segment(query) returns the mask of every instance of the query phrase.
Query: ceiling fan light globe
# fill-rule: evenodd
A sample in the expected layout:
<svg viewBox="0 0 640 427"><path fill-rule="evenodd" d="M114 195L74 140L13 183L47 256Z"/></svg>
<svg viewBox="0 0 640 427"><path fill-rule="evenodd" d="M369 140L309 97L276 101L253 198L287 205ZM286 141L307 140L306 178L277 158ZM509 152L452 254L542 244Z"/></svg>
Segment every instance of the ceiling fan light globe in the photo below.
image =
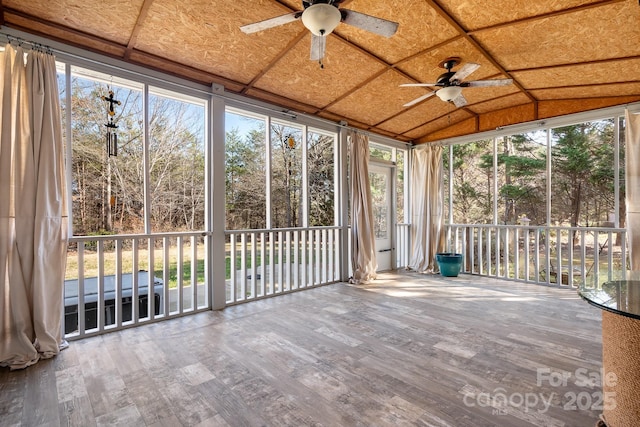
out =
<svg viewBox="0 0 640 427"><path fill-rule="evenodd" d="M332 32L341 21L342 17L340 12L337 7L324 3L319 3L310 6L304 10L301 19L305 27L315 35L318 36L326 36Z"/></svg>
<svg viewBox="0 0 640 427"><path fill-rule="evenodd" d="M440 89L435 94L443 101L447 102L451 101L456 98L461 94L462 88L459 86L447 86Z"/></svg>

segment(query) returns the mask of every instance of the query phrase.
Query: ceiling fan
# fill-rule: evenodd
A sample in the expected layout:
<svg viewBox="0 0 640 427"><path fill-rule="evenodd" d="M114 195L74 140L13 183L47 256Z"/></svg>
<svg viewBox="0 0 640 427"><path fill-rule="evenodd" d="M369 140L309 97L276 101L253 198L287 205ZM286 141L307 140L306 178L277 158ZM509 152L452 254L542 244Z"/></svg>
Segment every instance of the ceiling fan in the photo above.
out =
<svg viewBox="0 0 640 427"><path fill-rule="evenodd" d="M479 87L502 86L511 84L513 79L502 79L480 80L463 82L462 80L478 69L480 65L476 63L466 63L456 72L452 71L452 68L459 64L461 60L459 57L453 57L445 59L439 66L448 70L439 76L436 83L423 83L401 84L402 87L440 87L440 89L428 93L403 105L406 107L416 104L436 94L442 100L446 102L453 102L456 107L461 107L467 104L467 101L462 94L462 88L469 87Z"/></svg>
<svg viewBox="0 0 640 427"><path fill-rule="evenodd" d="M301 19L302 23L312 34L310 59L320 61L321 66L325 51L326 38L337 26L341 22L386 37L390 37L397 31L398 23L346 9L339 9L339 4L344 0L302 0L303 10L294 12L240 27L243 32L249 34L285 24Z"/></svg>

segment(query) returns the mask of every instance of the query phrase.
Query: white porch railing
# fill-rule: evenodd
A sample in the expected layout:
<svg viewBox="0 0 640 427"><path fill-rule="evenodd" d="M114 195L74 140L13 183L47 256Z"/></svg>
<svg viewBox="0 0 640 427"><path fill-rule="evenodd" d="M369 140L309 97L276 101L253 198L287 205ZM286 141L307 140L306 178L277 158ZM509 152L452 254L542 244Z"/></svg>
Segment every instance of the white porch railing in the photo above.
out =
<svg viewBox="0 0 640 427"><path fill-rule="evenodd" d="M627 267L626 229L617 228L520 226L506 225L450 225L446 226L446 251L463 253L463 272L513 280L561 286L576 287L583 283L587 285L598 285L606 281L620 277Z"/></svg>
<svg viewBox="0 0 640 427"><path fill-rule="evenodd" d="M70 239L65 286L65 333L68 340L210 309L210 284L206 281L208 265L206 232L143 235L121 235L74 237ZM505 279L559 286L576 287L581 284L597 285L620 277L627 267L626 230L617 228L541 227L473 224L446 226L446 250L464 254L463 272ZM336 282L341 278L341 226L287 229L226 231L226 304L234 304ZM410 224L397 224L396 229L396 267L405 268L410 260ZM345 268L350 268L349 258Z"/></svg>
<svg viewBox="0 0 640 427"><path fill-rule="evenodd" d="M226 304L233 304L335 282L340 280L340 227L316 227L264 230L242 230L226 231L227 259L227 267Z"/></svg>
<svg viewBox="0 0 640 427"><path fill-rule="evenodd" d="M67 258L67 277L64 288L65 324L65 335L67 339L74 339L149 322L178 316L186 313L206 310L211 307L209 291L205 278L207 263L204 232L143 235L119 235L70 237Z"/></svg>

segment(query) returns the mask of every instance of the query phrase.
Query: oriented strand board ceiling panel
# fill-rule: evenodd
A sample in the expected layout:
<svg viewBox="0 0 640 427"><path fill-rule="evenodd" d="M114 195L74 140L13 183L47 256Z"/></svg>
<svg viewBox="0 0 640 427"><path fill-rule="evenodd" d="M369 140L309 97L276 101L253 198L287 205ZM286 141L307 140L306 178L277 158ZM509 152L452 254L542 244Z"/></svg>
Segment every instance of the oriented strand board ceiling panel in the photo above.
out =
<svg viewBox="0 0 640 427"><path fill-rule="evenodd" d="M404 93L398 90L399 85L407 80L395 70L390 70L372 81L364 87L359 89L330 107L327 111L346 117L351 117L359 121L370 125L374 125L383 121L401 111L404 100Z"/></svg>
<svg viewBox="0 0 640 427"><path fill-rule="evenodd" d="M432 99L412 108L407 108L402 112L386 121L381 123L378 127L385 130L398 134L403 134L416 128L422 125L428 116L438 117L434 114L438 114L433 107L437 104L436 100Z"/></svg>
<svg viewBox="0 0 640 427"><path fill-rule="evenodd" d="M249 89L246 93L247 96L271 103L277 105L284 107L283 110L292 110L298 112L313 114L318 110L315 107L296 102L278 95L278 94L266 92L256 89Z"/></svg>
<svg viewBox="0 0 640 427"><path fill-rule="evenodd" d="M549 101L543 101L539 103L538 110L538 114L539 118L547 118L591 110L640 101L640 96L629 96L625 97L592 99L571 100Z"/></svg>
<svg viewBox="0 0 640 427"><path fill-rule="evenodd" d="M584 85L603 84L607 83L635 81L640 80L640 58L627 59L612 61L555 67L533 70L511 72L512 76L526 88L529 89Z"/></svg>
<svg viewBox="0 0 640 427"><path fill-rule="evenodd" d="M469 41L463 38L456 38L455 40L440 47L424 53L398 65L398 69L415 78L417 82L424 83L435 83L439 75L447 71L439 65L442 61L450 57L461 57L461 63L453 68L453 72L457 70L466 63L473 62L480 64L482 66L464 80L466 81L483 79L500 73ZM407 80L405 83L412 82ZM498 77L507 77L501 75Z"/></svg>
<svg viewBox="0 0 640 427"><path fill-rule="evenodd" d="M437 131L437 130L464 122L470 119L475 123L476 118L465 110L455 110L445 116L441 116L433 121L428 122L423 125L405 132L403 136L410 138L415 141L425 138L425 136Z"/></svg>
<svg viewBox="0 0 640 427"><path fill-rule="evenodd" d="M590 86L582 86L578 87L540 90L535 90L530 93L539 100L568 99L591 98L604 98L618 96L640 95L640 82L635 83Z"/></svg>
<svg viewBox="0 0 640 427"><path fill-rule="evenodd" d="M453 124L447 127L447 122L440 123L440 125L437 131L428 135L427 137L416 142L418 143L422 143L430 141L442 140L448 138L475 133L478 131L477 124L477 117L473 117Z"/></svg>
<svg viewBox="0 0 640 427"><path fill-rule="evenodd" d="M75 31L69 31L61 27L49 25L45 23L37 22L26 19L21 16L5 12L4 16L5 22L22 29L28 29L28 31L37 34L43 34L52 39L64 40L67 44L84 46L87 49L98 51L116 57L122 57L125 51L124 47L113 42L93 37L89 34L80 33Z"/></svg>
<svg viewBox="0 0 640 427"><path fill-rule="evenodd" d="M506 86L486 87L473 87L463 88L462 92L464 97L466 98L469 106L473 106L474 104L483 102L497 97L501 97L516 93L521 93L515 85L511 84Z"/></svg>
<svg viewBox="0 0 640 427"><path fill-rule="evenodd" d="M214 7L210 0L191 0L187 2L178 2L174 0L155 0L150 8L134 47L140 50L210 72L234 80L247 83L276 57L304 28L294 23L252 34L245 34L239 30L240 26L251 22L287 13L288 9L269 1L240 0L216 2ZM249 18L245 18L247 9L256 9Z"/></svg>
<svg viewBox="0 0 640 427"><path fill-rule="evenodd" d="M387 1L355 0L346 4L344 8L389 20L399 23L398 31L389 39L346 24L340 24L335 30L337 34L392 64L428 48L458 35L457 30L451 25L423 0L397 0Z"/></svg>
<svg viewBox="0 0 640 427"><path fill-rule="evenodd" d="M597 0L544 0L521 2L516 3L512 0L477 0L473 1L457 0L440 0L440 4L450 14L467 30L475 30L499 24L543 15L597 2Z"/></svg>
<svg viewBox="0 0 640 427"><path fill-rule="evenodd" d="M107 3L100 1L67 0L63 2L48 0L2 0L2 6L27 13L45 20L65 26L90 34L98 34L102 37L121 44L126 45L134 28L144 0L111 0Z"/></svg>
<svg viewBox="0 0 640 427"><path fill-rule="evenodd" d="M532 102L527 95L521 92L493 99L466 107L477 114L483 114L491 111L500 110L507 108L521 105Z"/></svg>
<svg viewBox="0 0 640 427"><path fill-rule="evenodd" d="M506 69L514 70L561 64L586 62L623 57L637 56L640 52L640 10L637 1L624 1L563 15L478 32L473 35Z"/></svg>
<svg viewBox="0 0 640 427"><path fill-rule="evenodd" d="M368 55L354 48L337 37L330 36L326 42L327 47L324 62L324 69L320 68L318 62L309 60L311 37L308 33L299 43L279 60L276 66L272 68L255 82L255 87L270 92L321 108L327 105L333 100L349 91L386 67L378 61L371 61L367 68L360 65L371 59Z"/></svg>
<svg viewBox="0 0 640 427"><path fill-rule="evenodd" d="M534 105L531 103L523 105L509 108L503 110L499 110L484 114L480 116L480 131L487 131L494 130L501 126L502 126L536 120Z"/></svg>
<svg viewBox="0 0 640 427"><path fill-rule="evenodd" d="M163 72L180 75L200 83L209 85L215 83L224 86L226 90L239 92L244 86L236 82L213 75L192 67L187 67L175 62L170 62L165 59L138 51L134 51L130 53L129 59L131 62L154 68Z"/></svg>

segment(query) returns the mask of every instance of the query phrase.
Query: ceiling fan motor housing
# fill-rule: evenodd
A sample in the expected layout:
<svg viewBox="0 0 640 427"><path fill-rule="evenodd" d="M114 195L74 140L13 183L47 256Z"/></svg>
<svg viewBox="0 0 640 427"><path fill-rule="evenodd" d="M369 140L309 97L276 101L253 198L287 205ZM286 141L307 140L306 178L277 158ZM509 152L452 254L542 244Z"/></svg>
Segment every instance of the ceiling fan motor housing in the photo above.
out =
<svg viewBox="0 0 640 427"><path fill-rule="evenodd" d="M342 20L342 15L338 8L328 3L314 3L314 4L306 8L303 13L301 19L305 27L311 31L315 36L326 36L331 33Z"/></svg>
<svg viewBox="0 0 640 427"><path fill-rule="evenodd" d="M452 71L448 71L440 75L437 79L436 84L439 86L449 86L451 83L450 79L456 74L456 73Z"/></svg>

